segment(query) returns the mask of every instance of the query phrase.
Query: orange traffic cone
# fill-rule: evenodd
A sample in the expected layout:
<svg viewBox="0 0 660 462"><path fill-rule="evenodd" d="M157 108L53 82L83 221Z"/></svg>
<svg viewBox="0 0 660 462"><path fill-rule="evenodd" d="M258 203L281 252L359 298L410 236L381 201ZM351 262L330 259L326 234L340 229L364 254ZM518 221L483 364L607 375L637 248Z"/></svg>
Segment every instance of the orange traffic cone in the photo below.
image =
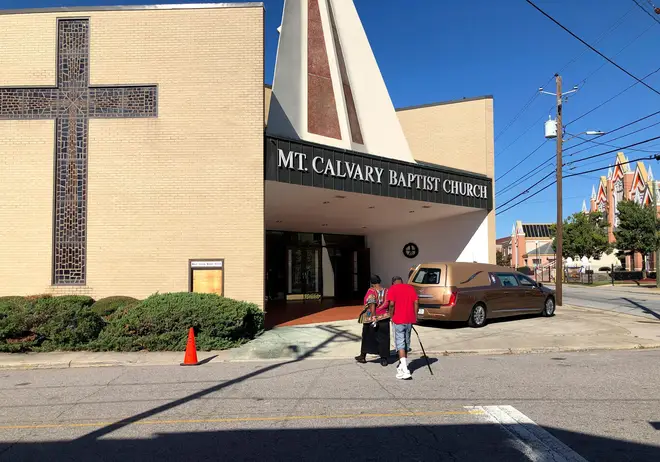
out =
<svg viewBox="0 0 660 462"><path fill-rule="evenodd" d="M198 365L199 363L197 358L195 340L194 333L194 329L190 327L189 331L186 349L184 358L184 362L179 365L184 366L191 366Z"/></svg>

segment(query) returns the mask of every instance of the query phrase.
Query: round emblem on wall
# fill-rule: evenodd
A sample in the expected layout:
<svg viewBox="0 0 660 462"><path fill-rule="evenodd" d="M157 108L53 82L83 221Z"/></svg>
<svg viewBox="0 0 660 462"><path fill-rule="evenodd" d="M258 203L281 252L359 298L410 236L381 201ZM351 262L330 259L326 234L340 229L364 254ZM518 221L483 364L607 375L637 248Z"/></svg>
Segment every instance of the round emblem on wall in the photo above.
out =
<svg viewBox="0 0 660 462"><path fill-rule="evenodd" d="M410 243L406 244L403 249L403 254L408 258L415 258L419 254L419 250L418 246L414 243Z"/></svg>

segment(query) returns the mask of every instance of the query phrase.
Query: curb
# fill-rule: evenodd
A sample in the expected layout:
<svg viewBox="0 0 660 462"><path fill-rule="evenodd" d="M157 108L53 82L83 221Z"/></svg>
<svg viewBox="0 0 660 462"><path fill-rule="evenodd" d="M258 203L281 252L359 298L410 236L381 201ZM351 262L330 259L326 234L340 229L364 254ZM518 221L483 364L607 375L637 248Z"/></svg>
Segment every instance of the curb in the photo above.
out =
<svg viewBox="0 0 660 462"><path fill-rule="evenodd" d="M564 353L594 351L621 351L644 350L655 350L660 349L660 343L648 345L636 344L584 347L550 347L502 349L460 350L427 351L427 355L444 357L453 356L494 356L553 353ZM87 361L82 360L78 361L58 362L44 362L5 364L0 364L0 371L7 370L28 370L86 368L107 367L156 366L178 366L179 362L173 363L159 362L155 363L128 361ZM220 359L209 361L209 363L287 362L294 361L296 357L282 357L278 358ZM348 360L353 358L346 356L332 356L316 357L312 356L301 361L316 360ZM423 357L418 353L414 353L409 356L416 358Z"/></svg>

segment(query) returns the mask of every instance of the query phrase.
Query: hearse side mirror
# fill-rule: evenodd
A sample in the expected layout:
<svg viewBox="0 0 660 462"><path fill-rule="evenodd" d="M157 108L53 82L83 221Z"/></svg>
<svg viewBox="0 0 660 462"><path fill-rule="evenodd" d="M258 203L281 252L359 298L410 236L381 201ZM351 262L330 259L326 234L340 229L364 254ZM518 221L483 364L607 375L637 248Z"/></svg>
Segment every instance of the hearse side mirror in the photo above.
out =
<svg viewBox="0 0 660 462"><path fill-rule="evenodd" d="M539 288L542 288L543 286L544 285L540 282L538 282L537 285Z"/></svg>

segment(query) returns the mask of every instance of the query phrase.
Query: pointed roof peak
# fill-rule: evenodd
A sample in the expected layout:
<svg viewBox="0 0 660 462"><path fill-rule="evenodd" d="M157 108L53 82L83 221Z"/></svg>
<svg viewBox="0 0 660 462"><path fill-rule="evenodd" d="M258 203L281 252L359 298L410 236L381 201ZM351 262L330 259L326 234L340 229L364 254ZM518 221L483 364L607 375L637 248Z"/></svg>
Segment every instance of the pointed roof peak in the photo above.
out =
<svg viewBox="0 0 660 462"><path fill-rule="evenodd" d="M302 140L407 162L415 162L353 0L319 0L299 1L284 1L272 89L272 96L267 123L267 134L296 140Z"/></svg>

